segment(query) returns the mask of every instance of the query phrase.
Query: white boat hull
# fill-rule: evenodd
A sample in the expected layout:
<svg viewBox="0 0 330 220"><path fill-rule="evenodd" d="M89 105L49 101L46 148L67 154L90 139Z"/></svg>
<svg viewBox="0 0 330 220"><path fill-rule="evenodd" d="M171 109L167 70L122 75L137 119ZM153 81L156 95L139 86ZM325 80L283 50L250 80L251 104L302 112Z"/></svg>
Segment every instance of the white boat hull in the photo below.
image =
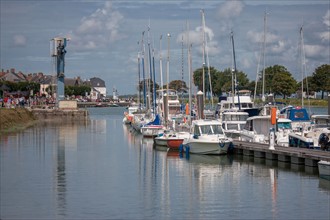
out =
<svg viewBox="0 0 330 220"><path fill-rule="evenodd" d="M319 175L321 179L322 178L325 179L330 180L330 162L328 161L319 161L318 164Z"/></svg>
<svg viewBox="0 0 330 220"><path fill-rule="evenodd" d="M184 149L186 152L189 151L189 153L198 154L207 154L214 155L227 154L229 148L231 147L232 143L229 139L223 140L219 139L215 137L214 139L210 139L206 140L201 138L197 139L191 138L186 141L186 144L184 141Z"/></svg>
<svg viewBox="0 0 330 220"><path fill-rule="evenodd" d="M144 137L155 137L159 135L159 134L163 132L164 128L163 126L159 125L147 125L149 126L144 126L140 129L143 136Z"/></svg>

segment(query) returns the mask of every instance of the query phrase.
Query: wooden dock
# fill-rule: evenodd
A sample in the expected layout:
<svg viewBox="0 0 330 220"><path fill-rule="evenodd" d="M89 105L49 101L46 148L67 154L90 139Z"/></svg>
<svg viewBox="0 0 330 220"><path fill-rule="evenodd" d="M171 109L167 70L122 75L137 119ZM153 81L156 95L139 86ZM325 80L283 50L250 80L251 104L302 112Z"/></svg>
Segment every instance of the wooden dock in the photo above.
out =
<svg viewBox="0 0 330 220"><path fill-rule="evenodd" d="M299 165L303 165L311 167L317 167L317 163L321 160L330 161L330 151L325 151L303 148L286 147L275 145L275 150L270 150L268 144L254 143L253 142L237 141L233 141L235 148L235 153L253 157L258 158L265 158L271 160L276 160L280 161Z"/></svg>

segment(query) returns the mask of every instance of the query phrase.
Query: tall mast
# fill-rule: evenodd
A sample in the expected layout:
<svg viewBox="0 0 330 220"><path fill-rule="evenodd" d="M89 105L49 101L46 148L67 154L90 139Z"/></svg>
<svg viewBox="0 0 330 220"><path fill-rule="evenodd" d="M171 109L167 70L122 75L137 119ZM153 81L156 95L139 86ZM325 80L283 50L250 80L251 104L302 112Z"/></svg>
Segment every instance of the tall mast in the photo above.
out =
<svg viewBox="0 0 330 220"><path fill-rule="evenodd" d="M160 46L159 49L160 47L159 51L160 67L160 72L161 88L161 96L163 100L163 94L164 96L163 89L163 82L162 67L162 35L160 35ZM164 107L163 103L161 104L162 108L162 113L164 113Z"/></svg>
<svg viewBox="0 0 330 220"><path fill-rule="evenodd" d="M203 95L203 102L205 102L205 68L204 70L205 64L205 31L204 27L205 29L204 22L204 11L202 8L201 12L202 18L202 79Z"/></svg>
<svg viewBox="0 0 330 220"><path fill-rule="evenodd" d="M140 104L141 95L140 82L141 78L140 80L140 51L138 51L138 101L137 99L138 103L138 106L141 107ZM139 40L137 43L139 47Z"/></svg>
<svg viewBox="0 0 330 220"><path fill-rule="evenodd" d="M234 43L233 32L231 32L231 36L232 46L233 55L234 71L234 80L235 86L234 88L237 94L238 100L239 110L241 110L240 99L238 88L237 77L236 59L235 52L235 47Z"/></svg>
<svg viewBox="0 0 330 220"><path fill-rule="evenodd" d="M142 98L144 98L143 103L144 103L144 107L146 107L146 89L145 74L145 66L144 62L145 50L144 39L144 35L145 31L143 31L142 34L142 64L143 80L143 93L144 97Z"/></svg>
<svg viewBox="0 0 330 220"><path fill-rule="evenodd" d="M150 92L151 88L152 74L152 63L151 58L152 60L151 56L150 41L150 21L149 19L148 32L148 56L149 60L148 58L149 64L149 72L148 89L148 107L151 108L151 96Z"/></svg>
<svg viewBox="0 0 330 220"><path fill-rule="evenodd" d="M168 40L167 55L167 67L166 71L167 77L166 94L168 98L169 92L169 67L170 51L169 53L170 47L170 39L171 35L169 32L167 35ZM168 124L167 120L168 122L168 118L165 119L166 123L166 128ZM167 112L169 112L169 107L167 104L166 109L167 107Z"/></svg>
<svg viewBox="0 0 330 220"><path fill-rule="evenodd" d="M267 29L266 31L267 25L267 12L265 12L264 17L264 30L263 47L263 73L262 80L263 78L262 89L262 100L264 103L265 99L265 66L266 68L265 61L265 54L266 50L265 52L266 44L266 37Z"/></svg>
<svg viewBox="0 0 330 220"><path fill-rule="evenodd" d="M189 24L187 20L187 40L188 54L187 58L188 66L188 71L189 89L189 109L188 124L191 125L191 119L192 101L192 96L191 98L192 90L192 78L191 73L192 75L192 70L191 65L192 67L191 60L191 48L189 36Z"/></svg>

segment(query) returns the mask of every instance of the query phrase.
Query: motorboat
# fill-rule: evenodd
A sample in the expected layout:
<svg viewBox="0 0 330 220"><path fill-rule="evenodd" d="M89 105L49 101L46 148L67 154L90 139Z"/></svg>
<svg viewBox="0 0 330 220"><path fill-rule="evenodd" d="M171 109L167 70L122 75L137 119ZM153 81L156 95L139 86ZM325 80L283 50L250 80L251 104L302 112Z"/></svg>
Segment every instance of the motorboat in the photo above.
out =
<svg viewBox="0 0 330 220"><path fill-rule="evenodd" d="M311 121L309 126L303 124L301 129L294 131L289 134L289 146L292 147L309 148L313 149L330 150L330 115L312 115L311 117Z"/></svg>
<svg viewBox="0 0 330 220"><path fill-rule="evenodd" d="M165 130L165 131L154 138L154 143L157 145L161 146L165 146L171 149L179 149L179 146L183 143L184 139L190 138L189 137L190 133L188 132L179 132L171 130Z"/></svg>
<svg viewBox="0 0 330 220"><path fill-rule="evenodd" d="M219 101L217 104L216 110L216 114L220 117L222 113L227 111L240 110L248 113L250 117L255 116L260 114L261 108L257 107L255 107L254 103L251 98L250 91L248 90L241 90L235 95L233 95L229 94L229 95L225 97L226 96L219 97Z"/></svg>
<svg viewBox="0 0 330 220"><path fill-rule="evenodd" d="M277 118L274 126L271 122L271 115L262 115L258 116L248 117L245 126L240 133L240 140L243 141L261 143L265 143L269 144L269 138L270 130L274 128L275 134L275 144L282 146L288 146L289 140L289 134L292 130L291 124L291 120L284 118Z"/></svg>
<svg viewBox="0 0 330 220"><path fill-rule="evenodd" d="M223 154L227 154L228 150L232 149L233 147L232 139L227 137L222 127L222 123L218 120L199 119L192 121L192 132L187 139L184 140L182 144L183 148L186 153L201 154L213 154L218 155Z"/></svg>
<svg viewBox="0 0 330 220"><path fill-rule="evenodd" d="M320 160L318 163L319 176L320 178L330 180L330 161Z"/></svg>
<svg viewBox="0 0 330 220"><path fill-rule="evenodd" d="M229 137L233 139L239 139L241 130L243 130L244 127L246 123L247 117L248 119L249 115L247 112L239 111L225 111L227 112L223 112L220 119L222 123L222 126L227 137Z"/></svg>
<svg viewBox="0 0 330 220"><path fill-rule="evenodd" d="M123 123L127 124L131 124L133 119L134 115L133 113L137 112L139 108L139 106L137 105L133 105L128 107L128 111L125 111L124 114Z"/></svg>

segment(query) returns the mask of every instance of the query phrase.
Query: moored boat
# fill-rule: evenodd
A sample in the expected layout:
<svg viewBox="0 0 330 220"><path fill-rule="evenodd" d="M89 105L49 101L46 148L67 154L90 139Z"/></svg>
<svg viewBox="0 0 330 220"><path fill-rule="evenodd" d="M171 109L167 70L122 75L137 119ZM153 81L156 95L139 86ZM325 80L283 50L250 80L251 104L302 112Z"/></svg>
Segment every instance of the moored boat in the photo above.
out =
<svg viewBox="0 0 330 220"><path fill-rule="evenodd" d="M326 161L322 160L318 162L318 166L319 174L320 178L321 178L325 179L330 180L330 161Z"/></svg>
<svg viewBox="0 0 330 220"><path fill-rule="evenodd" d="M227 137L226 136L223 130L221 122L217 120L205 120L201 119L199 120L194 120L192 123L192 128L193 132L189 137L183 141L183 147L186 152L197 154L213 154L218 155L223 154L227 154L228 150L233 149L232 139Z"/></svg>

